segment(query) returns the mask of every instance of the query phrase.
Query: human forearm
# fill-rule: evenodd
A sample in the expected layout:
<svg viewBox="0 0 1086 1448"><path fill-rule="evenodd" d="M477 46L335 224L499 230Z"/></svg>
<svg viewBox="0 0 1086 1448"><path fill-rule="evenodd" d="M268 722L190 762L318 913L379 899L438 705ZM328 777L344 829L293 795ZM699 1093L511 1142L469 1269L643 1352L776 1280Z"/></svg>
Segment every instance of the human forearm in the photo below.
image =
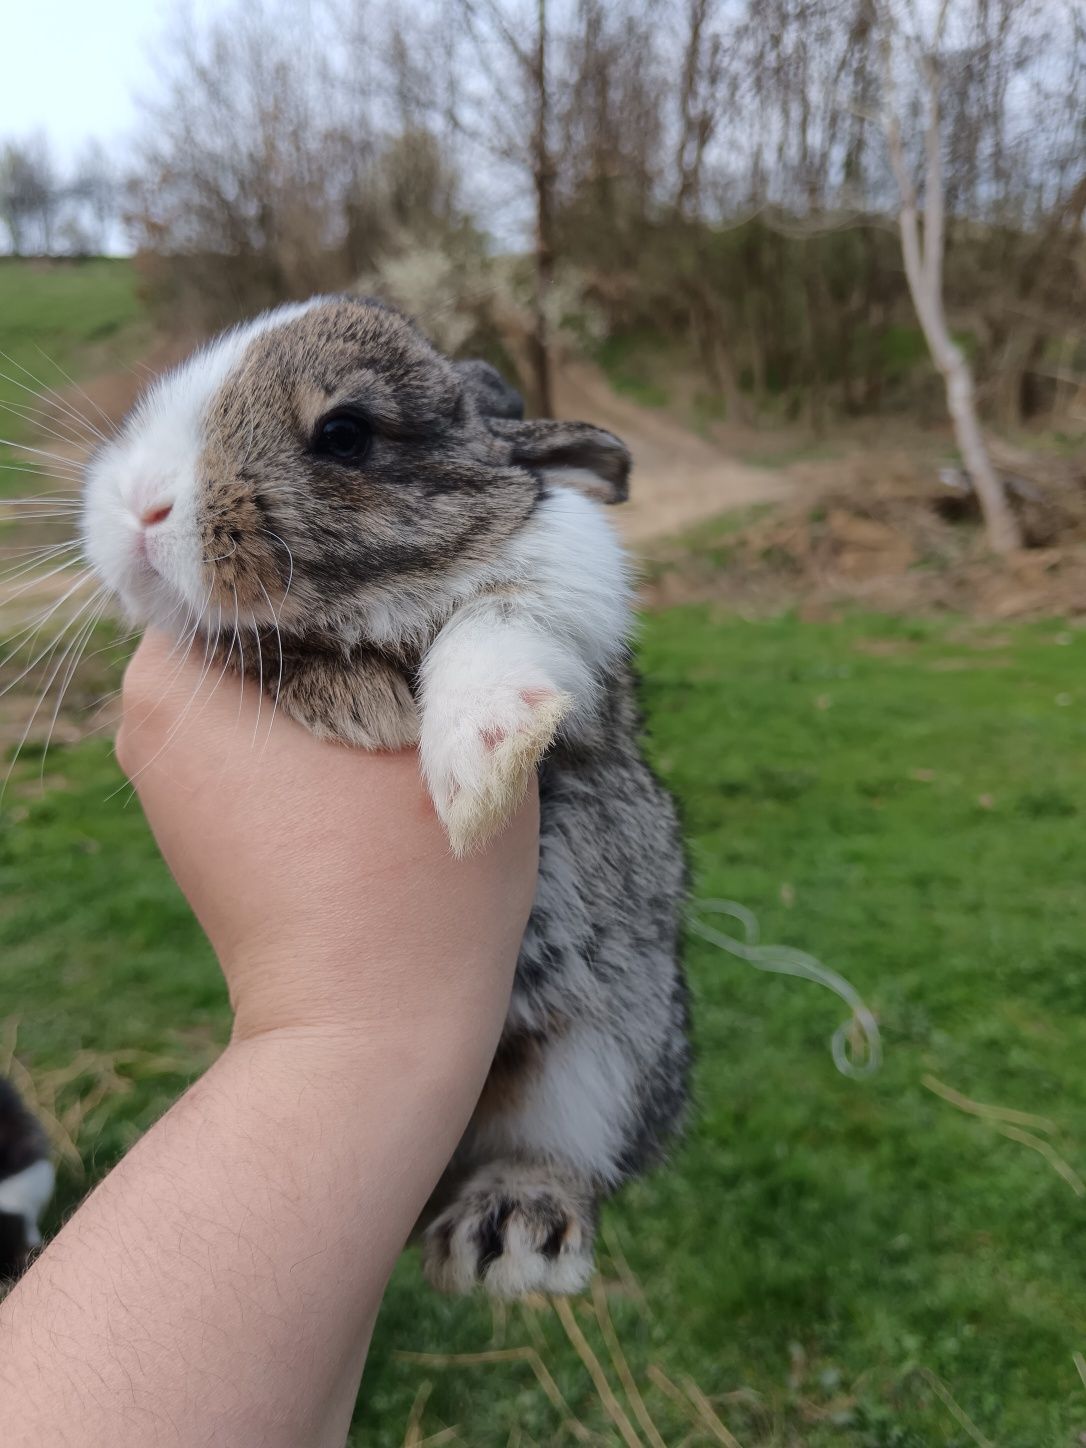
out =
<svg viewBox="0 0 1086 1448"><path fill-rule="evenodd" d="M2 1306L5 1441L13 1448L72 1443L84 1448L186 1448L198 1444L314 1448L343 1444L376 1307L407 1230L425 1202L473 1105L487 1066L486 1038L475 1024L449 1022L443 1042L404 1033L361 1041L321 1030L273 1033L235 1042L84 1204L31 1273Z"/></svg>

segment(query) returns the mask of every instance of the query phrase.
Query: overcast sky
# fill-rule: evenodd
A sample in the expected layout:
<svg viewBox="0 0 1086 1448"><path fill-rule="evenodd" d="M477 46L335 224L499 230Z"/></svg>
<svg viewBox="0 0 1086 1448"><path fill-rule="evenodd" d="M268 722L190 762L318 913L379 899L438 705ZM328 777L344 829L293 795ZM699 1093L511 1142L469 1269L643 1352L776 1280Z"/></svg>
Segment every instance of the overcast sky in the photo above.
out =
<svg viewBox="0 0 1086 1448"><path fill-rule="evenodd" d="M178 9L178 0L0 0L0 52L5 62L0 94L0 140L46 130L62 162L69 161L89 136L110 144L124 140L133 130L135 111L132 99L137 92L154 93L154 51L164 35L167 17ZM198 18L225 7L226 0L181 0ZM1068 0L1041 0L1047 13L1064 14ZM931 8L937 0L921 0L921 8Z"/></svg>
<svg viewBox="0 0 1086 1448"><path fill-rule="evenodd" d="M8 0L0 5L0 52L5 60L0 96L0 137L21 136L44 128L65 160L91 135L109 143L128 134L133 126L133 94L153 85L152 56L155 42L162 34L166 17L175 8L174 0ZM194 7L199 14L214 7L214 0L204 0Z"/></svg>

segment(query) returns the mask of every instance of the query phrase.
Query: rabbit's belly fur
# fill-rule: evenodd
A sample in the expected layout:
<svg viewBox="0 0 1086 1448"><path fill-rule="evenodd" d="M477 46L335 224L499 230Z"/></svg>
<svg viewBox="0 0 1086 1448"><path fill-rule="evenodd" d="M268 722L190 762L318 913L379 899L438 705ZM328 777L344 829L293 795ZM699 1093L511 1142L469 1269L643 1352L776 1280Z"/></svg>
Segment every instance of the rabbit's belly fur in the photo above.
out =
<svg viewBox="0 0 1086 1448"><path fill-rule="evenodd" d="M599 1199L658 1158L685 1111L689 1058L686 987L678 957L685 863L673 803L640 756L636 742L639 725L632 678L624 668L607 679L597 717L575 744L560 742L541 766L541 842L539 886L521 951L506 1029L478 1109L436 1198L423 1239L424 1266L430 1280L443 1290L466 1291L480 1283L493 1295L577 1291L589 1277Z"/></svg>

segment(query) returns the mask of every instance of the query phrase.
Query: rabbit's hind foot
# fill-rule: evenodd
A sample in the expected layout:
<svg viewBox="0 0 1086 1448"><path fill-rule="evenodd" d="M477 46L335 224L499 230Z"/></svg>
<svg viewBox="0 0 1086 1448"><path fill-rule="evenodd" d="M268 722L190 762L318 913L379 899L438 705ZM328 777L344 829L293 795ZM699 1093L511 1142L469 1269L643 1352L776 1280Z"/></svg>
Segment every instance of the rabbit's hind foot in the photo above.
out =
<svg viewBox="0 0 1086 1448"><path fill-rule="evenodd" d="M510 1161L487 1166L468 1180L452 1203L426 1229L422 1243L424 1273L431 1285L442 1292L467 1294L480 1285L491 1296L508 1299L535 1293L568 1295L585 1289L592 1274L596 1207L591 1193L547 1166Z"/></svg>

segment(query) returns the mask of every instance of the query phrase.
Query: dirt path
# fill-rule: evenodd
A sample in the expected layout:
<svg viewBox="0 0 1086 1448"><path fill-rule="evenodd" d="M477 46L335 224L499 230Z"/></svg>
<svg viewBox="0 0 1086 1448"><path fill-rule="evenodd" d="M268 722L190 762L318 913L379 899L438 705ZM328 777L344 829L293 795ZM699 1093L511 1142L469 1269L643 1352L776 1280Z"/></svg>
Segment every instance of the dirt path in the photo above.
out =
<svg viewBox="0 0 1086 1448"><path fill-rule="evenodd" d="M626 541L635 545L677 532L707 518L733 508L786 498L792 486L784 474L743 464L661 412L649 410L615 393L598 370L584 362L567 364L556 379L556 410L561 417L593 422L620 435L630 448L634 459L630 501L615 513L615 522Z"/></svg>

